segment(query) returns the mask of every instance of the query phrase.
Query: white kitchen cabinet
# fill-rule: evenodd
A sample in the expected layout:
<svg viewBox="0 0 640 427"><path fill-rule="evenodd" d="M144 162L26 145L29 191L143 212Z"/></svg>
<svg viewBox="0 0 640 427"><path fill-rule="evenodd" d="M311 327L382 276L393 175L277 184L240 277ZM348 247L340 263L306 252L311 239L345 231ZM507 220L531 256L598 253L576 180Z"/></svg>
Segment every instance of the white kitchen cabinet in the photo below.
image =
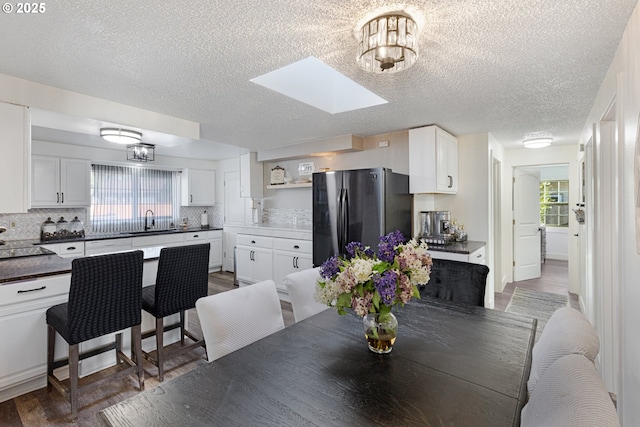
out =
<svg viewBox="0 0 640 427"><path fill-rule="evenodd" d="M273 239L268 237L238 234L236 242L237 246L236 255L236 266L237 270L236 275L240 286L245 286L262 280L273 279L273 252L272 247L273 243Z"/></svg>
<svg viewBox="0 0 640 427"><path fill-rule="evenodd" d="M120 251L129 250L132 248L132 238L122 238L120 239L92 240L85 242L85 255L88 256Z"/></svg>
<svg viewBox="0 0 640 427"><path fill-rule="evenodd" d="M67 302L70 283L70 273L12 284L6 284L0 287L0 342L6 343L0 347L0 402L46 386L47 325L45 319L46 310L53 305ZM66 357L66 347L61 337L57 336L55 359Z"/></svg>
<svg viewBox="0 0 640 427"><path fill-rule="evenodd" d="M30 206L30 162L31 140L30 131L31 127L28 107L0 102L0 141L0 147L2 154L2 167L0 167L0 180L3 184L2 197L0 197L0 213L26 213Z"/></svg>
<svg viewBox="0 0 640 427"><path fill-rule="evenodd" d="M75 242L71 242L57 243L42 245L41 246L46 249L50 250L54 252L61 257L66 258L71 258L80 257L84 256L85 250L85 243L82 241Z"/></svg>
<svg viewBox="0 0 640 427"><path fill-rule="evenodd" d="M251 198L262 198L264 193L263 188L263 163L257 161L257 153L251 152L240 156L240 197Z"/></svg>
<svg viewBox="0 0 640 427"><path fill-rule="evenodd" d="M32 155L31 175L31 207L84 207L91 205L90 190L91 160L62 158L46 156Z"/></svg>
<svg viewBox="0 0 640 427"><path fill-rule="evenodd" d="M223 234L222 230L213 230L209 231L207 237L210 244L209 269L216 271L221 269L223 257L222 258L223 250L223 240L222 236Z"/></svg>
<svg viewBox="0 0 640 427"><path fill-rule="evenodd" d="M313 264L312 259L312 242L308 240L289 239L279 238L273 238L273 248L274 280L279 291L283 293L287 293L287 289L284 280L288 274L307 269L312 268Z"/></svg>
<svg viewBox="0 0 640 427"><path fill-rule="evenodd" d="M468 254L457 253L440 251L428 251L433 259L445 259L449 260L467 262L477 264L486 264L485 255L485 246L483 246Z"/></svg>
<svg viewBox="0 0 640 427"><path fill-rule="evenodd" d="M215 203L215 170L193 169L183 169L181 177L181 192L182 206L213 206Z"/></svg>
<svg viewBox="0 0 640 427"><path fill-rule="evenodd" d="M428 126L409 130L409 159L410 193L438 193L455 194L458 190L458 142L456 137L436 126Z"/></svg>

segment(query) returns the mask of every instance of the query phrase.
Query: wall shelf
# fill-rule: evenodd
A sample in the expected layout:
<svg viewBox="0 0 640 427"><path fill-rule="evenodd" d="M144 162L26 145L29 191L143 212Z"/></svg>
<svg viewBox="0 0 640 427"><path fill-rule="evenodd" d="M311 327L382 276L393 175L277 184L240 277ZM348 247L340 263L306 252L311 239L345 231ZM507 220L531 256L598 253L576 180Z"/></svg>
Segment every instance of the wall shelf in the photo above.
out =
<svg viewBox="0 0 640 427"><path fill-rule="evenodd" d="M311 187L313 183L310 182L306 183L301 183L297 184L293 183L289 184L269 185L266 186L267 189L285 189L300 188Z"/></svg>

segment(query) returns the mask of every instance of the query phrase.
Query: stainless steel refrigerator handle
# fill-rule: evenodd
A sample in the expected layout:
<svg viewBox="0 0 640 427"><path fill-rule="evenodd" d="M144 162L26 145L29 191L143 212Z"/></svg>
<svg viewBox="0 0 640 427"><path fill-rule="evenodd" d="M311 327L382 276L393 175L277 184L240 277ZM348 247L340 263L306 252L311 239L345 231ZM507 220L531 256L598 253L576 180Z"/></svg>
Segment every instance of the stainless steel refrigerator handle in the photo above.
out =
<svg viewBox="0 0 640 427"><path fill-rule="evenodd" d="M343 198L343 222L344 220L343 227L343 237L344 241L342 249L344 251L348 243L349 229L349 208L348 193L348 189L345 188Z"/></svg>
<svg viewBox="0 0 640 427"><path fill-rule="evenodd" d="M338 212L337 221L338 247L338 253L341 254L343 250L343 202L342 204L343 199L343 195L344 189L340 189L338 201Z"/></svg>

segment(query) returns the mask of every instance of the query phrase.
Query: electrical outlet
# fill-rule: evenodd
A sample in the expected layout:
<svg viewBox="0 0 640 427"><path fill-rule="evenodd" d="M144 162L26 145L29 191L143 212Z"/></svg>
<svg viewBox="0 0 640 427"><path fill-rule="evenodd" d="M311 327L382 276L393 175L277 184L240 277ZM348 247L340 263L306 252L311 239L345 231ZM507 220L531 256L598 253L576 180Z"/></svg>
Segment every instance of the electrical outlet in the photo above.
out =
<svg viewBox="0 0 640 427"><path fill-rule="evenodd" d="M389 145L389 141L381 141L379 142L379 146L380 148L384 147L388 147Z"/></svg>
<svg viewBox="0 0 640 427"><path fill-rule="evenodd" d="M13 228L17 227L16 226L16 222L15 221L11 221L10 223L10 227Z"/></svg>

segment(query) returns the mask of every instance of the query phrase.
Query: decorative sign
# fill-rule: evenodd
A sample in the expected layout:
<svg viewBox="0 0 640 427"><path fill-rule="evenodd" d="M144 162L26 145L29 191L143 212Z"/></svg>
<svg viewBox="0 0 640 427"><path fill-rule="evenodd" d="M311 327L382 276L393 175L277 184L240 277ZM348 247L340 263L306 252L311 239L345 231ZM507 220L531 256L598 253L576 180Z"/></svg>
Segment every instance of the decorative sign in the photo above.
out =
<svg viewBox="0 0 640 427"><path fill-rule="evenodd" d="M280 185L285 183L285 169L277 165L277 166L272 169L271 168L270 180L270 184L273 185Z"/></svg>
<svg viewBox="0 0 640 427"><path fill-rule="evenodd" d="M311 175L315 172L314 162L306 162L304 163L300 163L299 165L298 172L300 176L307 175Z"/></svg>

